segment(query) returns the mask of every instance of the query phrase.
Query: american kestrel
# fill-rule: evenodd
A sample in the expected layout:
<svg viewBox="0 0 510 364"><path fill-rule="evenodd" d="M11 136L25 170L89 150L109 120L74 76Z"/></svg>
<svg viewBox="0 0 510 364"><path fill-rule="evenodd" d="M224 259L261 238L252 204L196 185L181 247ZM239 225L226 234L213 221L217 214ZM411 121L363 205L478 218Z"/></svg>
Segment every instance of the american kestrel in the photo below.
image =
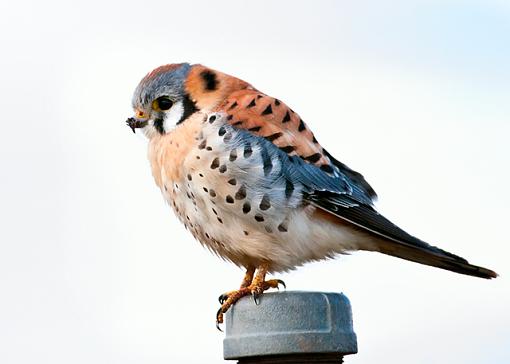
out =
<svg viewBox="0 0 510 364"><path fill-rule="evenodd" d="M164 197L181 221L198 241L220 257L246 269L246 274L239 289L220 296L221 306L217 315L217 324L222 322L224 313L241 297L251 294L256 297L269 288L277 288L283 281L265 278L267 273L289 271L307 262L331 258L338 254L357 250L376 251L412 261L476 277L494 278L498 275L489 269L469 264L465 259L428 244L402 230L376 211L373 205L377 195L363 176L336 159L321 146L301 117L279 99L268 96L245 81L198 64L183 63L160 66L145 76L135 90L132 103L136 115L126 121L133 131L140 129L149 140L148 153L153 176Z"/></svg>

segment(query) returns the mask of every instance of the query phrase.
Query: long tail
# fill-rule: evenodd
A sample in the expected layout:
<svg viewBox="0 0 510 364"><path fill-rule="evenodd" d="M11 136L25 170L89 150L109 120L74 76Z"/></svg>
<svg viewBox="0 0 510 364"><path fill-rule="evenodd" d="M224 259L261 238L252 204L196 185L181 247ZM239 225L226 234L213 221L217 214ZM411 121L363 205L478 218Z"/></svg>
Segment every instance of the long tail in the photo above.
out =
<svg viewBox="0 0 510 364"><path fill-rule="evenodd" d="M376 247L371 249L390 255L415 262L440 268L462 274L489 279L498 277L497 273L489 269L473 265L463 258L431 245L409 234L397 226L373 209L373 207L357 203L348 196L328 193L329 192L317 192L307 197L311 203L326 213L352 224L370 234L374 237Z"/></svg>
<svg viewBox="0 0 510 364"><path fill-rule="evenodd" d="M496 278L499 274L489 269L471 264L463 258L455 255L433 246L423 247L424 246L417 247L404 244L389 240L380 240L378 244L379 251L386 254L418 263L436 267L462 274L488 279Z"/></svg>

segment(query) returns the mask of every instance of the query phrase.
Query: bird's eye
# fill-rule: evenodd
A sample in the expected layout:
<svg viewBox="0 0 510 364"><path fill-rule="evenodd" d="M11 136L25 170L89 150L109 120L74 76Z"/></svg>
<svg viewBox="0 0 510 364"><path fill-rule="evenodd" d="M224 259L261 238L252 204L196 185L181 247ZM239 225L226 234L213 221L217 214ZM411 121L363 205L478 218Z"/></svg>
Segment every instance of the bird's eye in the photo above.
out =
<svg viewBox="0 0 510 364"><path fill-rule="evenodd" d="M171 108L173 104L172 100L171 99L165 96L161 97L159 97L159 98L153 101L153 109L157 111L165 111L170 109Z"/></svg>

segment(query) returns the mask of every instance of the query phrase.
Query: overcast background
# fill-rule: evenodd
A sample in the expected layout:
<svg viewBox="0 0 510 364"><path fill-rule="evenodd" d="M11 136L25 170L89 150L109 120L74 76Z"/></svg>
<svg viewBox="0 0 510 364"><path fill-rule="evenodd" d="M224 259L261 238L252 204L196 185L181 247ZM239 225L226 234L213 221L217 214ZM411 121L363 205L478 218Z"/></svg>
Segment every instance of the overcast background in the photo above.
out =
<svg viewBox="0 0 510 364"><path fill-rule="evenodd" d="M498 272L502 277L491 281L463 276L373 253L357 253L331 261L311 264L281 276L291 290L318 290L344 292L351 300L360 354L346 358L346 363L510 363L509 207L510 159L510 6L507 1L200 1L90 1L0 1L0 94L2 135L0 145L0 363L222 363L222 335L213 326L219 293L237 287L244 272L210 255L187 233L164 202L150 175L145 142L123 124L131 114L131 95L141 77L160 64L186 61L201 63L247 80L263 91L284 100L307 121L321 143L340 160L363 173L379 194L379 209L411 233Z"/></svg>

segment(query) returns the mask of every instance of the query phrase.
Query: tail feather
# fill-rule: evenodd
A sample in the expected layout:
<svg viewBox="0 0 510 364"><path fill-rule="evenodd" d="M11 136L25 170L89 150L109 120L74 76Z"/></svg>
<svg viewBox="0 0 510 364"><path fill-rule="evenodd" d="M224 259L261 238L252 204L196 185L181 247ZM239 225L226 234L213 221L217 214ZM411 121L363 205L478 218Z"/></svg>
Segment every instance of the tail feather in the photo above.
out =
<svg viewBox="0 0 510 364"><path fill-rule="evenodd" d="M466 275L489 279L495 278L499 275L493 270L470 264L467 260L432 246L428 249L421 247L416 247L407 245L399 244L393 241L381 240L377 245L380 252L417 263L436 267L447 270Z"/></svg>
<svg viewBox="0 0 510 364"><path fill-rule="evenodd" d="M409 234L378 213L372 206L368 206L355 201L349 196L320 191L306 197L314 205L318 207L331 216L334 216L367 232L376 238L376 246L374 250L390 255L415 262L440 268L462 274L489 279L499 276L493 271L482 267L473 265L463 258L431 245Z"/></svg>

